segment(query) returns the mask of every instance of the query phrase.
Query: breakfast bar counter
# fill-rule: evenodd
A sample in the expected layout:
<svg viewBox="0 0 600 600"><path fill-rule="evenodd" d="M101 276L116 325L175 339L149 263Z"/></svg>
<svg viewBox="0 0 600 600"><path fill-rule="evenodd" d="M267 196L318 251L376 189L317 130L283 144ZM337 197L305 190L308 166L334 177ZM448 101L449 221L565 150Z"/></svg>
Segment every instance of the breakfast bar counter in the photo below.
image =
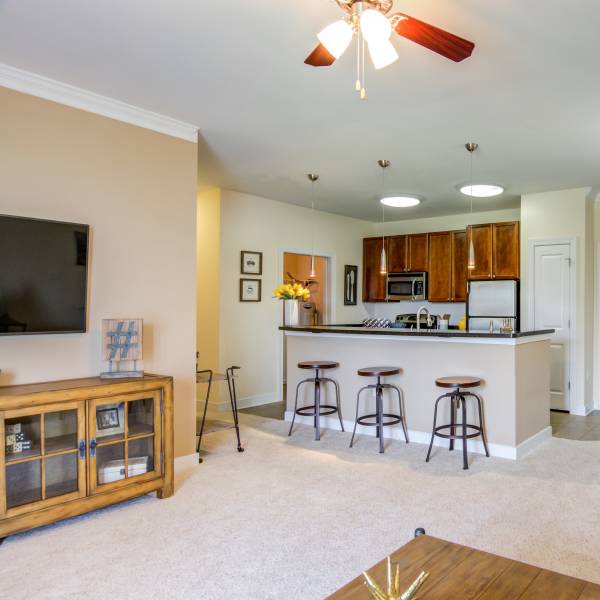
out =
<svg viewBox="0 0 600 600"><path fill-rule="evenodd" d="M475 377L482 379L482 386L475 390L483 399L485 427L491 455L512 459L520 458L551 436L550 417L550 337L554 330L528 331L501 334L482 331L379 329L343 325L312 327L281 327L287 341L287 383L286 420L292 420L296 386L307 374L296 366L300 361L325 360L339 362L339 368L328 372L327 376L339 381L341 393L341 406L345 430L352 432L356 407L356 393L366 382L357 373L358 369L375 365L387 365L401 368L400 374L385 380L402 388L405 399L405 416L411 442L426 444L430 441L435 400L445 391L436 387L435 378L455 375ZM301 386L299 406L312 404L312 386ZM385 428L385 438L403 440L402 427ZM321 418L322 426L340 430L337 415ZM469 451L483 453L484 449L480 437L469 441ZM323 403L333 404L333 385L323 389ZM356 433L374 435L376 428L359 426ZM312 416L296 416L296 422L313 423ZM372 396L361 404L373 409L375 400ZM391 410L390 399L385 397L385 412ZM435 444L447 446L448 442L436 438ZM475 417L470 405L468 416L471 423Z"/></svg>

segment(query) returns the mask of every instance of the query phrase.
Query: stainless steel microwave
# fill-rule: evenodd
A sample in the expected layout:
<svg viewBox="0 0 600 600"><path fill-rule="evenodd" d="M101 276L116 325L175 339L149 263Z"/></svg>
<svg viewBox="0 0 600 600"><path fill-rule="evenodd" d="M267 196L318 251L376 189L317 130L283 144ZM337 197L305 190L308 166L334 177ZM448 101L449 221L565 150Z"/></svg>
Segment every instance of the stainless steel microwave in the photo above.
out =
<svg viewBox="0 0 600 600"><path fill-rule="evenodd" d="M389 301L422 301L427 299L427 275L424 271L414 273L389 273L387 277L386 299Z"/></svg>

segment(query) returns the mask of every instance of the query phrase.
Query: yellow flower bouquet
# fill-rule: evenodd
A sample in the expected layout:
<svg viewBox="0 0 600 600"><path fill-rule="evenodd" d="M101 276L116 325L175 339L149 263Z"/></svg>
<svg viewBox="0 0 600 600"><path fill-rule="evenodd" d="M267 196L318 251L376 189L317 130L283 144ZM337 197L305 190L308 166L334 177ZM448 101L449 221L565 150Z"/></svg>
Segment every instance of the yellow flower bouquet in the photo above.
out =
<svg viewBox="0 0 600 600"><path fill-rule="evenodd" d="M275 298L283 300L299 300L306 301L310 299L310 290L298 283L294 283L292 284L283 284L277 287L273 292Z"/></svg>

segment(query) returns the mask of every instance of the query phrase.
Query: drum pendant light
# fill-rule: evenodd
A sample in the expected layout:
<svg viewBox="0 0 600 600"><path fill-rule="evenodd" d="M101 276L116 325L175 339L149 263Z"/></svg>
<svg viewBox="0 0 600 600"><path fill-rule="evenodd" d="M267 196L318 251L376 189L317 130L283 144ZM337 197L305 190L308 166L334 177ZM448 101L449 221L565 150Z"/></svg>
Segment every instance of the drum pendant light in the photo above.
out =
<svg viewBox="0 0 600 600"><path fill-rule="evenodd" d="M316 277L315 262L314 245L315 213L315 184L319 178L319 174L309 173L307 176L311 183L311 247L310 270L309 276L312 278Z"/></svg>
<svg viewBox="0 0 600 600"><path fill-rule="evenodd" d="M381 203L382 209L382 248L380 258L380 275L387 275L387 258L385 248L385 235L384 231L385 219L385 204ZM382 170L382 195L386 194L385 193L385 171L391 164L389 160L381 159L377 161Z"/></svg>
<svg viewBox="0 0 600 600"><path fill-rule="evenodd" d="M473 211L473 164L473 152L478 149L478 144L473 142L469 142L465 144L465 149L469 152L470 156L470 215ZM472 235L470 235L468 255L468 261L467 266L468 270L473 270L475 267L475 257L474 246L473 242Z"/></svg>

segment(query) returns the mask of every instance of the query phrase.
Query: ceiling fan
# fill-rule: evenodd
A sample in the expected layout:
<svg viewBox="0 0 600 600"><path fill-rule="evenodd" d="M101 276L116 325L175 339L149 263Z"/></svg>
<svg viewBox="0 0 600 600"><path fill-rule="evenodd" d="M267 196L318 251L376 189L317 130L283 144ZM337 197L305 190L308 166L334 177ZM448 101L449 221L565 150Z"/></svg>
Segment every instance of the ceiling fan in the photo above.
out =
<svg viewBox="0 0 600 600"><path fill-rule="evenodd" d="M317 35L319 43L304 61L308 66L323 67L332 65L346 50L355 36L357 41L357 75L356 90L360 92L363 99L366 95L364 84L364 60L366 44L375 69L379 69L389 65L399 58L397 53L389 38L393 30L397 34L429 49L455 62L459 62L471 56L475 45L470 41L402 13L395 13L390 16L386 16L393 6L393 0L334 0L346 14L343 18L330 24Z"/></svg>

